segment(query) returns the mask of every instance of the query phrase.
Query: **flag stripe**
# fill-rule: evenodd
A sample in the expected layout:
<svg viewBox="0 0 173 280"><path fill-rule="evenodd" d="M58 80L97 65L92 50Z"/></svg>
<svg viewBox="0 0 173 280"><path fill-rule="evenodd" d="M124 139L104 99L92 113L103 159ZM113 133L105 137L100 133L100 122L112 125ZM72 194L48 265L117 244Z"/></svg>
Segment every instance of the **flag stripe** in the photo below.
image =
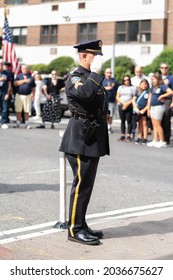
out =
<svg viewBox="0 0 173 280"><path fill-rule="evenodd" d="M20 67L18 59L16 55L16 53L14 49L14 45L12 35L9 26L7 17L5 17L4 25L3 30L2 43L3 57L3 61L10 62L11 64L11 69L14 73L14 77L15 77L19 74L20 70Z"/></svg>

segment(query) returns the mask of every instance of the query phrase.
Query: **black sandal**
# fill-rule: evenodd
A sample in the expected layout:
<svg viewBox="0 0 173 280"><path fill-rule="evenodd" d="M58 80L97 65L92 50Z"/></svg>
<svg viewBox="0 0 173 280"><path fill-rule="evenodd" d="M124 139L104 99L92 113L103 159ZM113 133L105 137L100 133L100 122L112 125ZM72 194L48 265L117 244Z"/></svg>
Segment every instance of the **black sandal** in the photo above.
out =
<svg viewBox="0 0 173 280"><path fill-rule="evenodd" d="M121 136L118 140L119 141L124 141L125 140L125 136Z"/></svg>

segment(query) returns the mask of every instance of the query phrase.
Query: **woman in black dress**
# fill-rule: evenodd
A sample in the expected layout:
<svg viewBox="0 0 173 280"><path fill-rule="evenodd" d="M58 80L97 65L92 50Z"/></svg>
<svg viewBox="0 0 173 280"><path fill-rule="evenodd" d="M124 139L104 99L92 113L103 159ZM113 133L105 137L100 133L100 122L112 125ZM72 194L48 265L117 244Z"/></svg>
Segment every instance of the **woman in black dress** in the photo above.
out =
<svg viewBox="0 0 173 280"><path fill-rule="evenodd" d="M51 122L51 128L54 128L54 123L59 123L61 120L60 98L59 94L65 87L65 83L63 78L59 78L57 75L57 73L54 69L51 73L51 77L47 79L45 81L47 93L47 99L44 105L42 113L42 120L43 124L36 128L45 128L45 122Z"/></svg>

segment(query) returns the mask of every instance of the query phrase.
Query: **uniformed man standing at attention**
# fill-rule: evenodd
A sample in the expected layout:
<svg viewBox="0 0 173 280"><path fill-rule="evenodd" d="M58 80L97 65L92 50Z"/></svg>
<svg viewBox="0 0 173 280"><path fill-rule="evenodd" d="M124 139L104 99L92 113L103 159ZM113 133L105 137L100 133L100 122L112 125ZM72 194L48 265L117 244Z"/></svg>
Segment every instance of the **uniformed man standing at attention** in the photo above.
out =
<svg viewBox="0 0 173 280"><path fill-rule="evenodd" d="M99 244L103 234L101 230L93 230L88 227L85 216L92 192L100 156L109 155L109 144L107 123L108 111L108 105L106 99L106 93L102 83L104 77L98 73L101 68L102 62L101 56L102 54L102 40L97 40L84 43L74 46L78 51L80 64L78 68L73 71L69 76L66 83L66 93L69 106L72 116L69 121L62 140L59 150L65 152L67 160L68 160L73 172L74 177L70 196L69 215L68 240L90 245L95 245Z"/></svg>

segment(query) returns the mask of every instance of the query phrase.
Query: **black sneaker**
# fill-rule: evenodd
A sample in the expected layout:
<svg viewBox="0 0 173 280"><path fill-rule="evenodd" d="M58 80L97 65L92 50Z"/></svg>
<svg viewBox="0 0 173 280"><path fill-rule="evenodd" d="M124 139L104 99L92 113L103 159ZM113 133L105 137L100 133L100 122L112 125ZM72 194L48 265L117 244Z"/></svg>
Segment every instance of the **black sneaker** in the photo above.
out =
<svg viewBox="0 0 173 280"><path fill-rule="evenodd" d="M147 143L147 139L142 139L142 145L146 145Z"/></svg>
<svg viewBox="0 0 173 280"><path fill-rule="evenodd" d="M137 140L136 139L134 143L137 144L141 144L142 142L142 141L139 137Z"/></svg>
<svg viewBox="0 0 173 280"><path fill-rule="evenodd" d="M41 124L38 126L36 126L36 128L43 129L45 128L45 125Z"/></svg>

